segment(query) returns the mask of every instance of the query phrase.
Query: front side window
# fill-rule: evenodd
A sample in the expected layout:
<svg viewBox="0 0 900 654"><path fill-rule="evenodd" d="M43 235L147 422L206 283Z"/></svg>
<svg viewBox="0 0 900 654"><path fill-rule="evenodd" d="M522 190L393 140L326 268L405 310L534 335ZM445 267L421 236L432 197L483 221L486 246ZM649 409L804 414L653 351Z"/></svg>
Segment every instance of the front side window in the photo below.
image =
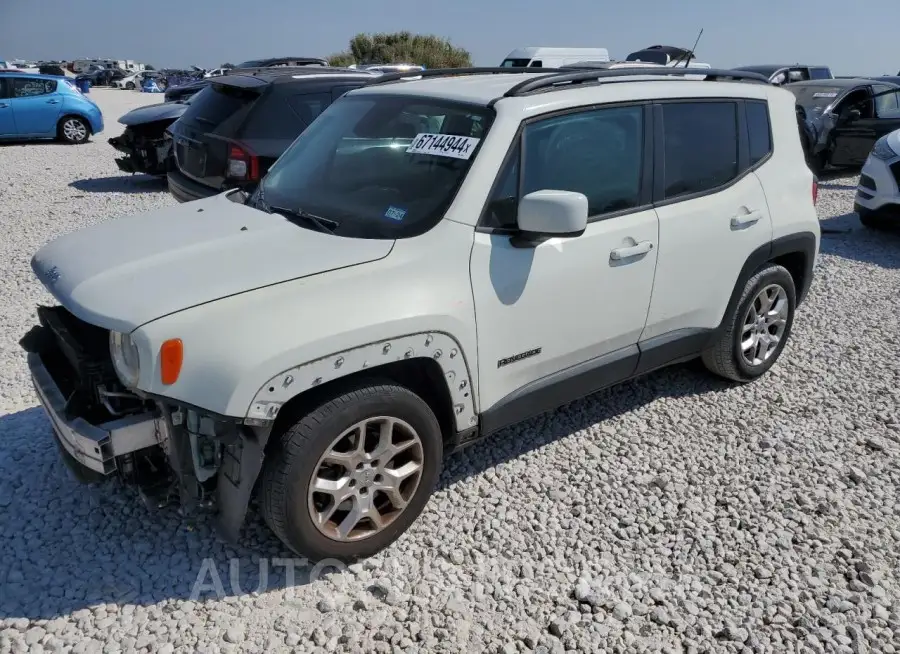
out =
<svg viewBox="0 0 900 654"><path fill-rule="evenodd" d="M890 87L876 86L874 89L876 94L874 99L875 103L875 113L877 118L881 118L894 119L900 117L900 90L894 92Z"/></svg>
<svg viewBox="0 0 900 654"><path fill-rule="evenodd" d="M54 93L57 88L57 82L54 80L15 78L13 80L13 97L18 98L32 97Z"/></svg>
<svg viewBox="0 0 900 654"><path fill-rule="evenodd" d="M829 68L810 68L809 73L810 79L832 79L832 74Z"/></svg>
<svg viewBox="0 0 900 654"><path fill-rule="evenodd" d="M712 190L729 182L738 176L738 158L737 107L735 102L685 102L667 103L663 105L664 139L665 199Z"/></svg>
<svg viewBox="0 0 900 654"><path fill-rule="evenodd" d="M643 156L643 108L638 106L608 108L563 115L530 123L524 128L521 144L507 164L489 202L484 221L484 226L498 228L516 228L517 208L519 198L537 190L565 190L584 194L588 198L589 215L593 217L637 207L640 203ZM524 168L519 176L519 165Z"/></svg>
<svg viewBox="0 0 900 654"><path fill-rule="evenodd" d="M437 224L449 207L478 152L479 146L489 129L494 113L487 107L434 99L369 94L345 97L325 110L311 126L298 137L273 166L250 201L261 208L311 213L335 225L335 235L361 238L405 238L421 234Z"/></svg>

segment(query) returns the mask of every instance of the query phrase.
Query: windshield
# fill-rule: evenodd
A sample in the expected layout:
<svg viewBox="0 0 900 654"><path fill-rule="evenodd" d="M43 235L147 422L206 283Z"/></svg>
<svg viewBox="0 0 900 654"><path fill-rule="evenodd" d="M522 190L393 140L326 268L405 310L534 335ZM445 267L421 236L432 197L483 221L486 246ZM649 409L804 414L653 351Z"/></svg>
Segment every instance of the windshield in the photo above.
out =
<svg viewBox="0 0 900 654"><path fill-rule="evenodd" d="M528 67L531 60L530 59L516 58L511 59L506 59L502 62L501 67Z"/></svg>
<svg viewBox="0 0 900 654"><path fill-rule="evenodd" d="M794 94L798 105L800 105L806 110L807 114L820 114L841 95L843 88L824 85L805 85L799 86L792 85L785 87Z"/></svg>
<svg viewBox="0 0 900 654"><path fill-rule="evenodd" d="M413 237L428 231L444 216L465 176L491 123L493 111L485 107L410 96L379 95L344 96L319 115L274 164L248 202L260 208L274 207L311 213L338 225L333 232L339 236L390 239Z"/></svg>

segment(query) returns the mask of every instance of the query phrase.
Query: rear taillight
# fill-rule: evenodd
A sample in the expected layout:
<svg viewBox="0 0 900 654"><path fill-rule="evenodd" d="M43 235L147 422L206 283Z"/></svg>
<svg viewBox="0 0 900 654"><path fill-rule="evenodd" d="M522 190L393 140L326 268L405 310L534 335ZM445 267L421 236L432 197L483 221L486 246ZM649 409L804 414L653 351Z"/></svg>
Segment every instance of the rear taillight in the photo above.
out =
<svg viewBox="0 0 900 654"><path fill-rule="evenodd" d="M259 181L259 166L258 157L252 154L242 147L237 145L231 145L229 150L226 176L230 179L242 181Z"/></svg>
<svg viewBox="0 0 900 654"><path fill-rule="evenodd" d="M813 204L816 205L818 196L818 182L816 178L813 178L812 185L812 196Z"/></svg>

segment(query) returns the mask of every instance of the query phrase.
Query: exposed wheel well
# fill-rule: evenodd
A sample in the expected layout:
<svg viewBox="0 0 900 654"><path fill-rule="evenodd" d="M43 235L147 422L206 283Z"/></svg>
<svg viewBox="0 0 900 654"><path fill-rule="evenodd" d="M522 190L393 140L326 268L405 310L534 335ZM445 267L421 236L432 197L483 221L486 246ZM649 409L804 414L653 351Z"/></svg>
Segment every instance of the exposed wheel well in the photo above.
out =
<svg viewBox="0 0 900 654"><path fill-rule="evenodd" d="M293 397L280 410L273 426L273 434L279 433L315 407L340 393L350 384L356 384L364 380L390 380L409 389L419 395L431 408L440 424L445 442L454 436L456 431L452 401L441 367L433 358L418 357L389 363L350 374L327 382ZM270 437L269 445L278 439Z"/></svg>
<svg viewBox="0 0 900 654"><path fill-rule="evenodd" d="M784 267L791 274L798 296L799 301L801 290L805 288L807 269L807 253L800 251L783 254L773 258L771 262Z"/></svg>

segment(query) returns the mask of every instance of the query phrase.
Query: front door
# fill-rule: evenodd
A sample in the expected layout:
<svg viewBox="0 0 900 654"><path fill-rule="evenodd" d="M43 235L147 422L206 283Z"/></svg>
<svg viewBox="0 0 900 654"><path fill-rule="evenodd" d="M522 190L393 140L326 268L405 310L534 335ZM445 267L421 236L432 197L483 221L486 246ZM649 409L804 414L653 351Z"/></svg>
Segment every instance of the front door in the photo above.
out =
<svg viewBox="0 0 900 654"><path fill-rule="evenodd" d="M475 238L470 264L478 331L480 411L517 400L517 408L504 414L506 424L536 414L630 376L636 365L637 341L645 323L652 289L658 248L658 220L650 204L649 156L645 155L645 124L650 108L638 105L586 110L528 122L494 188ZM515 237L518 199L526 194L543 188L581 192L588 198L590 220L584 233L579 236L549 239L532 246L520 247Z"/></svg>
<svg viewBox="0 0 900 654"><path fill-rule="evenodd" d="M12 97L10 101L19 136L47 136L55 134L58 120L62 106L62 97L57 91L58 81L39 78L17 78L11 78L13 89Z"/></svg>
<svg viewBox="0 0 900 654"><path fill-rule="evenodd" d="M863 165L876 139L878 120L875 115L875 109L871 91L868 87L864 90L854 91L836 108L837 124L833 131L831 164L841 167L854 167ZM859 117L853 114L858 111Z"/></svg>
<svg viewBox="0 0 900 654"><path fill-rule="evenodd" d="M17 134L10 98L11 79L7 78L0 78L0 137L8 138L16 136Z"/></svg>

